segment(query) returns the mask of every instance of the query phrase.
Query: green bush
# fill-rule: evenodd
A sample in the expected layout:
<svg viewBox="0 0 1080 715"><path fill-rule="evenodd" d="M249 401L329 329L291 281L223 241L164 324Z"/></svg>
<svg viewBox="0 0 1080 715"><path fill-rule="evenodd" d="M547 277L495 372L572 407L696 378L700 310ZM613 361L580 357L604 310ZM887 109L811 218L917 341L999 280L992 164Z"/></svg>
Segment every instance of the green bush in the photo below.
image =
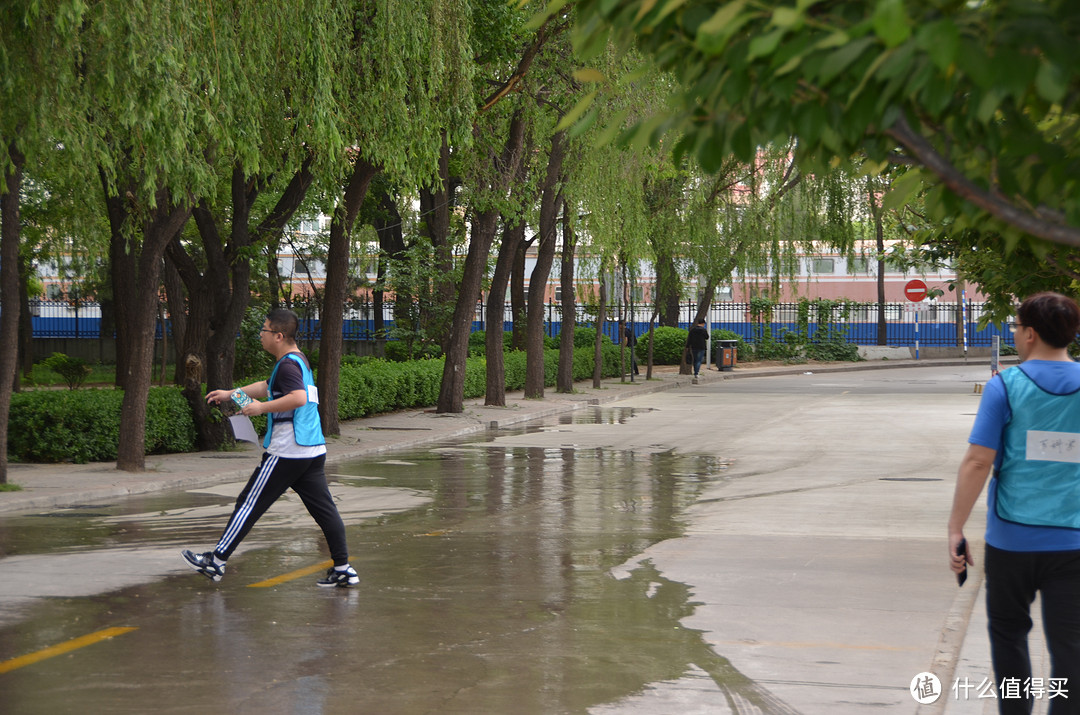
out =
<svg viewBox="0 0 1080 715"><path fill-rule="evenodd" d="M42 364L62 377L70 390L74 390L81 386L92 370L85 360L58 352L54 352L50 357L43 360Z"/></svg>
<svg viewBox="0 0 1080 715"><path fill-rule="evenodd" d="M444 362L442 358L398 363L374 359L361 365L343 365L340 374L338 412L340 420L348 420L374 414L409 408L435 405L438 400ZM486 359L481 356L467 358L466 363L464 397L468 399L482 397L486 391ZM525 384L527 354L522 351L504 353L505 388L510 391L523 389ZM593 348L575 349L573 357L574 380L590 379L593 373ZM619 375L619 348L608 342L603 349L603 376ZM545 350L545 385L552 386L557 382L558 350Z"/></svg>
<svg viewBox="0 0 1080 715"><path fill-rule="evenodd" d="M485 354L486 350L486 331L482 330L471 332L468 343L470 356L480 356ZM510 351L510 347L512 339L512 332L504 330L502 334L503 344L504 351Z"/></svg>
<svg viewBox="0 0 1080 715"><path fill-rule="evenodd" d="M584 326L575 326L574 331L574 345L575 349L582 348L594 348L596 332L595 328ZM613 341L608 335L604 334L601 341L603 345L614 345Z"/></svg>
<svg viewBox="0 0 1080 715"><path fill-rule="evenodd" d="M117 459L122 391L113 389L94 389L67 392L35 391L13 395L9 420L8 457L15 461L34 462L70 462L111 461ZM178 387L152 387L148 398L146 432L146 450L148 454L195 451L195 429L189 408Z"/></svg>
<svg viewBox="0 0 1080 715"><path fill-rule="evenodd" d="M9 423L8 455L15 462L70 462L111 461L117 458L122 392L113 388L75 391L34 391L13 395ZM340 373L338 414L341 421L402 409L436 405L438 400L444 364L443 358L398 363L379 359L367 358L343 362ZM147 402L146 454L195 451L196 433L189 407L178 387L152 387ZM481 398L486 392L486 360L482 356L467 359L464 392L466 398ZM505 353L506 389L512 391L524 388L526 371L526 352ZM592 345L573 352L573 379L584 380L592 378L594 361ZM602 354L602 376L619 375L619 348L606 340ZM545 350L545 384L552 387L556 382L558 350ZM265 417L252 420L261 433L265 428Z"/></svg>
<svg viewBox="0 0 1080 715"><path fill-rule="evenodd" d="M673 327L661 326L654 329L653 334L654 347L653 352L653 363L659 365L668 365L679 364L686 345L689 330ZM648 354L649 335L647 331L638 338L636 347L639 363L645 364Z"/></svg>

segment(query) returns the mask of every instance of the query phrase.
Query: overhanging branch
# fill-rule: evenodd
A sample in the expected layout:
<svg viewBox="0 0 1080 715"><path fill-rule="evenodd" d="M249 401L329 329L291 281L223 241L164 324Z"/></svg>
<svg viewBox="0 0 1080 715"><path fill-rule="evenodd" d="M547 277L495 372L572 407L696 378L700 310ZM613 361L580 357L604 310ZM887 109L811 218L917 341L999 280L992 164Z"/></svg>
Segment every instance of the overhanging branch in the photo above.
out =
<svg viewBox="0 0 1080 715"><path fill-rule="evenodd" d="M1046 218L1048 212L1042 209L1037 215L1018 207L978 186L935 150L927 139L912 129L902 116L886 133L910 151L921 164L940 178L946 187L962 198L977 206L996 218L1031 235L1054 243L1080 247L1080 229Z"/></svg>

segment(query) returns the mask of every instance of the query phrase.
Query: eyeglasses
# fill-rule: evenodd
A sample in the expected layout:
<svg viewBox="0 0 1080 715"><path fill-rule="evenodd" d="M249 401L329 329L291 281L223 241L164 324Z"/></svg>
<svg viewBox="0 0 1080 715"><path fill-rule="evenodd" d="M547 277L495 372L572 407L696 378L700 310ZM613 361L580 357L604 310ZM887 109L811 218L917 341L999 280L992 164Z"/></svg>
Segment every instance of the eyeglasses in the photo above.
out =
<svg viewBox="0 0 1080 715"><path fill-rule="evenodd" d="M1014 333L1018 332L1018 328L1026 327L1022 323L1014 322L1009 324L1010 332Z"/></svg>
<svg viewBox="0 0 1080 715"><path fill-rule="evenodd" d="M259 332L261 333L282 334L284 334L279 332L281 331L276 331L272 329L265 328L261 328Z"/></svg>

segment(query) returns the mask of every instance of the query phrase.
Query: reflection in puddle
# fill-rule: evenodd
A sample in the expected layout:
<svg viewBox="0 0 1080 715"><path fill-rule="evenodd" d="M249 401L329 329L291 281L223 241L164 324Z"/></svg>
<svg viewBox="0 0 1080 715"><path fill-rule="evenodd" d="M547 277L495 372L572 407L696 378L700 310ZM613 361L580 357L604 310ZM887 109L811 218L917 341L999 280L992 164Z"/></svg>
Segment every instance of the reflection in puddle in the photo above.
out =
<svg viewBox="0 0 1080 715"><path fill-rule="evenodd" d="M51 682L71 683L65 692L50 690L30 672L14 681L7 697L45 712L92 695L99 711L115 709L139 687L142 699L169 699L176 673L201 687L183 696L188 711L343 712L399 712L608 713L663 684L706 683L721 711L737 702L765 713L793 713L710 649L699 632L681 627L695 607L689 586L669 580L638 556L655 543L683 535L687 510L707 486L724 477L726 463L712 456L585 449L501 446L481 439L335 465L336 489L345 493L413 495L407 510L353 522L348 531L353 563L361 575L361 586L345 594L327 593L302 580L267 589L244 588L252 581L308 565L320 548L318 528L307 519L287 520L291 536L260 524L260 546L234 560L222 585L207 584L190 575L119 592L95 608L109 610L122 601L124 617L143 628L126 651L113 650L106 669L110 681L131 684L128 690L101 688L101 670L85 660L56 661L39 673ZM208 512L230 506L224 495L188 494L83 514L84 520L63 519L67 548L75 535L105 543L177 539L220 529L220 518L207 519ZM53 605L22 625L21 632L34 633L75 617L96 621L91 604L69 602L67 618ZM585 410L568 416L610 425L631 418L632 410ZM210 619L201 608L210 602L216 608ZM163 529L148 528L155 513ZM264 679L267 672L276 674L271 688Z"/></svg>

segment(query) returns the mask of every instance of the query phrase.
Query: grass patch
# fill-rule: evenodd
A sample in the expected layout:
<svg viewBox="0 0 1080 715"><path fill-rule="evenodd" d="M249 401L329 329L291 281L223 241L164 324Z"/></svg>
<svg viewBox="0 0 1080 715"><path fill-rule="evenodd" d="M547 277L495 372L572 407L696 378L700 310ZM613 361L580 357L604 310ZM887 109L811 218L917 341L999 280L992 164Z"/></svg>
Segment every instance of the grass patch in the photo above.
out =
<svg viewBox="0 0 1080 715"><path fill-rule="evenodd" d="M22 491L23 489L20 485L11 483L0 484L0 492L11 492Z"/></svg>

